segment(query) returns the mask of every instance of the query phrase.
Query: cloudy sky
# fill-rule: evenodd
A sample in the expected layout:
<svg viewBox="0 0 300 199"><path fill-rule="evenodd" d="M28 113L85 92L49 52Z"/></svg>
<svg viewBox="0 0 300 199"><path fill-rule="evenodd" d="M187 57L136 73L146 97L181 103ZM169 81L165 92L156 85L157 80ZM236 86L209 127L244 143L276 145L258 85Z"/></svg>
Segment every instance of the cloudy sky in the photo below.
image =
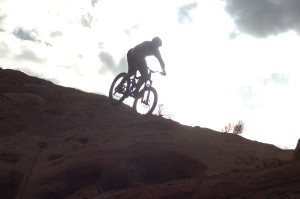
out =
<svg viewBox="0 0 300 199"><path fill-rule="evenodd" d="M164 104L166 113L172 115L172 119L184 124L211 128L221 131L227 123L236 123L239 119L245 122L245 131L243 136L250 139L273 144L283 148L294 148L300 135L298 120L300 112L300 95L299 60L298 49L300 45L300 0L199 0L195 1L177 0L171 1L151 0L84 0L77 1L65 0L0 0L0 67L18 69L28 74L40 77L61 85L78 88L85 91L107 95L112 79L119 73L127 70L126 52L133 46L145 40L150 40L155 36L160 36L163 41L161 53L166 64L167 77L156 75L153 83L159 94L159 104ZM148 58L148 64L154 69L159 69L159 63L153 58Z"/></svg>

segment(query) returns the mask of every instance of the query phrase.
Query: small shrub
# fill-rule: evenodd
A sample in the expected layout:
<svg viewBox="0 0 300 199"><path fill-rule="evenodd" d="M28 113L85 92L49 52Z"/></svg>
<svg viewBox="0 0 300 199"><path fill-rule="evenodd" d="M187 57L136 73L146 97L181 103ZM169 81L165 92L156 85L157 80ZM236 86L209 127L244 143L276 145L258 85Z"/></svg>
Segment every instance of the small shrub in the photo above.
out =
<svg viewBox="0 0 300 199"><path fill-rule="evenodd" d="M222 129L222 132L228 133L232 133L237 135L241 135L243 133L245 124L243 124L245 123L241 120L240 119L236 125L234 125L231 123L230 123L223 128L225 129Z"/></svg>
<svg viewBox="0 0 300 199"><path fill-rule="evenodd" d="M244 129L244 122L240 120L239 120L237 124L234 126L233 130L233 134L235 134L239 135L243 133Z"/></svg>
<svg viewBox="0 0 300 199"><path fill-rule="evenodd" d="M233 128L233 127L232 123L229 123L228 125L223 128L225 129L222 129L222 132L228 133L232 132Z"/></svg>
<svg viewBox="0 0 300 199"><path fill-rule="evenodd" d="M169 119L173 116L172 115L168 113L167 112L164 106L164 104L159 104L158 107L157 115L160 117L163 117Z"/></svg>

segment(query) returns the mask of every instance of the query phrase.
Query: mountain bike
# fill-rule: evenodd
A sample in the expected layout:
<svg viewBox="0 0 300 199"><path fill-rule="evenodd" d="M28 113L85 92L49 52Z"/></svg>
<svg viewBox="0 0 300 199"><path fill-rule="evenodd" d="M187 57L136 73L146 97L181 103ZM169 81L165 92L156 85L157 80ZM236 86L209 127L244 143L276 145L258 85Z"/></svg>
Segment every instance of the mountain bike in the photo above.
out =
<svg viewBox="0 0 300 199"><path fill-rule="evenodd" d="M133 97L134 99L133 107L133 111L141 114L147 116L151 114L155 108L157 104L158 96L156 89L152 87L152 83L151 76L153 73L157 73L160 71L154 71L148 68L148 74L143 83L137 88L138 81L142 78L139 74L138 70L129 78L127 73L121 73L115 77L111 85L109 93L109 98L112 104L116 105L122 102L128 97Z"/></svg>

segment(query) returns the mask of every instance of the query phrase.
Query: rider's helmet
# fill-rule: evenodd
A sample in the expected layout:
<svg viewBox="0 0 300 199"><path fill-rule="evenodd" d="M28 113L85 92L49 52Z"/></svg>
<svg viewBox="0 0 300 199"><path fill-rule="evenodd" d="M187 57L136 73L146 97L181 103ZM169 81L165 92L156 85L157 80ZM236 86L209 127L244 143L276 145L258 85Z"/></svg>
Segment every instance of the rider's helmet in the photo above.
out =
<svg viewBox="0 0 300 199"><path fill-rule="evenodd" d="M162 41L159 37L155 37L152 39L152 43L154 43L154 44L157 48L162 46Z"/></svg>

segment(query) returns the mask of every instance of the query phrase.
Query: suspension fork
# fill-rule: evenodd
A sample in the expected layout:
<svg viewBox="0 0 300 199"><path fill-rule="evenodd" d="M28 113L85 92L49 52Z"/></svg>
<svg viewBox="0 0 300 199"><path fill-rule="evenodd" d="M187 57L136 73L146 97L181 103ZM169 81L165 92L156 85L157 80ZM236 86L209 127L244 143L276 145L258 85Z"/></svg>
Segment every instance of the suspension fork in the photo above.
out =
<svg viewBox="0 0 300 199"><path fill-rule="evenodd" d="M148 105L150 95L150 91L146 92L148 93L144 92L143 91L142 102L145 102L146 105ZM152 87L152 81L150 80L146 80L144 88L148 88ZM146 97L145 95L146 93Z"/></svg>

